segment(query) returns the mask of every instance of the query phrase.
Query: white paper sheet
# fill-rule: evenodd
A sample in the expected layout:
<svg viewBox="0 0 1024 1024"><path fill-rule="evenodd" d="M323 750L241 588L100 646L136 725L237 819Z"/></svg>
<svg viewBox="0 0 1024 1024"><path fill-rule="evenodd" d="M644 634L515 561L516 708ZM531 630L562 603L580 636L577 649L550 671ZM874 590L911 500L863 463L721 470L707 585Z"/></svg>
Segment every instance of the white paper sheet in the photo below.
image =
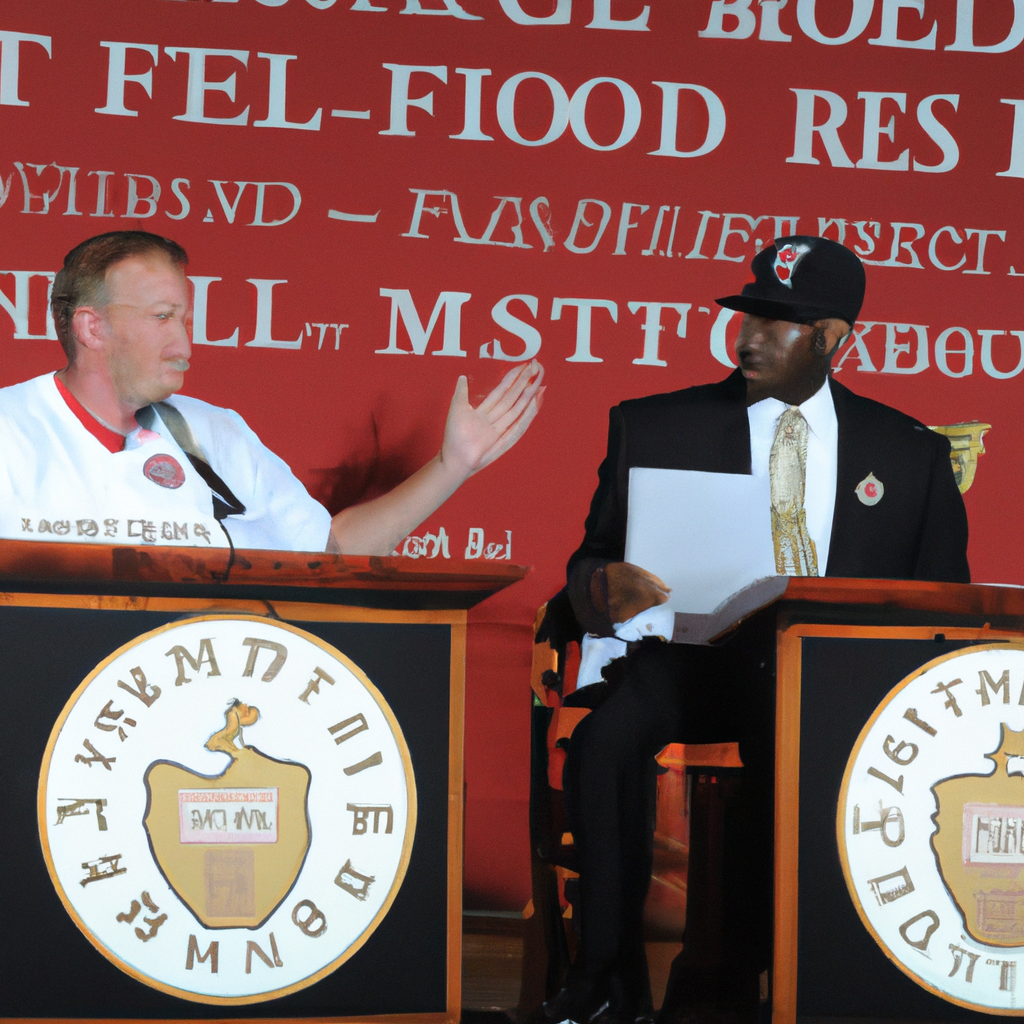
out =
<svg viewBox="0 0 1024 1024"><path fill-rule="evenodd" d="M675 612L710 613L732 594L758 578L776 575L770 519L769 477L633 467L630 471L625 559L652 572L673 589L668 602Z"/></svg>

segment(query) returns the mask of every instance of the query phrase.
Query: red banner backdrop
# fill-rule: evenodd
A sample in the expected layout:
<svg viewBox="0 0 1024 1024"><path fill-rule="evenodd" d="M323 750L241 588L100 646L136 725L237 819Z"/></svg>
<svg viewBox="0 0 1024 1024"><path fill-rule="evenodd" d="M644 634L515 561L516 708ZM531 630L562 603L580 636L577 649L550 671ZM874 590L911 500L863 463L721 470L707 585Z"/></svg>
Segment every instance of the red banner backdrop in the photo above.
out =
<svg viewBox="0 0 1024 1024"><path fill-rule="evenodd" d="M532 431L505 459L469 482L403 549L421 558L506 558L537 567L529 579L474 612L469 643L467 881L470 905L522 907L528 892L526 817L529 635L536 607L561 586L563 563L579 541L613 402L724 376L736 323L712 301L745 283L749 258L777 234L822 232L855 248L868 265L868 294L856 335L838 358L841 381L934 425L978 420L991 426L968 502L975 579L1011 583L1024 577L1017 512L1024 498L1018 406L1024 358L1023 272L1024 87L1019 77L1024 0L692 0L228 0L191 4L151 0L5 0L0 18L0 385L62 365L46 312L47 285L69 247L97 232L135 226L178 238L191 253L196 348L186 392L236 409L332 511L390 485L435 452L455 376L465 372L479 397L516 361L536 356L547 365L548 399Z"/></svg>

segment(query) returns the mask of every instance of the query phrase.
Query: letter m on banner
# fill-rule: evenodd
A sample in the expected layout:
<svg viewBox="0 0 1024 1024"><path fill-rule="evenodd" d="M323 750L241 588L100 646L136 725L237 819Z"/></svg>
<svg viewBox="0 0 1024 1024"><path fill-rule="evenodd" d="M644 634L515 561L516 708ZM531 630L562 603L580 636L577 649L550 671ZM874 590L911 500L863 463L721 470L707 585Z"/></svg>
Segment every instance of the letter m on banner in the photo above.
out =
<svg viewBox="0 0 1024 1024"><path fill-rule="evenodd" d="M441 347L433 351L433 355L466 357L466 353L461 346L461 318L462 306L472 297L470 293L444 291L440 293L426 326L422 322L409 290L380 288L380 295L391 300L389 343L385 349L374 350L378 353L408 354L410 350L398 347L398 320L400 316L411 343L413 354L424 355L430 337L439 319L443 317L443 331Z"/></svg>

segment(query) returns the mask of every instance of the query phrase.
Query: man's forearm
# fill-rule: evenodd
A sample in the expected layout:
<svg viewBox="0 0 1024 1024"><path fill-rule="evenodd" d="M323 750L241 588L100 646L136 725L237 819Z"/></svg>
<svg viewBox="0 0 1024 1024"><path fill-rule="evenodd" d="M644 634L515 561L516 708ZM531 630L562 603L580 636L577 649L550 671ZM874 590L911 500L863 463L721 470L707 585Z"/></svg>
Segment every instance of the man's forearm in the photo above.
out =
<svg viewBox="0 0 1024 1024"><path fill-rule="evenodd" d="M421 523L426 519L458 489L467 477L465 472L444 462L439 454L414 474L386 494L367 502L347 508L333 516L327 550L340 554L388 555Z"/></svg>
<svg viewBox="0 0 1024 1024"><path fill-rule="evenodd" d="M426 519L472 475L497 459L514 445L529 426L538 411L543 392L543 369L535 360L510 371L476 408L469 403L467 377L459 377L448 413L440 452L417 472L386 494L371 501L345 509L333 518L327 550L337 553L387 555L414 529Z"/></svg>

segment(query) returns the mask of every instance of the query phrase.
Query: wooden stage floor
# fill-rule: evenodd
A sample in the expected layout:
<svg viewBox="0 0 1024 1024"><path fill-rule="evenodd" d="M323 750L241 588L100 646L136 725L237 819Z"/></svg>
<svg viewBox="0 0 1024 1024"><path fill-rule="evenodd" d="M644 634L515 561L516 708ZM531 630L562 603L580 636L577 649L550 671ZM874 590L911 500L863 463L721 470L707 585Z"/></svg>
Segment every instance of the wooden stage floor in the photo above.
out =
<svg viewBox="0 0 1024 1024"><path fill-rule="evenodd" d="M520 991L523 950L523 922L520 915L470 913L463 917L463 1024L501 1024L502 1018L515 1021ZM677 942L647 942L647 949L655 1006L660 1006L671 961L682 946Z"/></svg>

